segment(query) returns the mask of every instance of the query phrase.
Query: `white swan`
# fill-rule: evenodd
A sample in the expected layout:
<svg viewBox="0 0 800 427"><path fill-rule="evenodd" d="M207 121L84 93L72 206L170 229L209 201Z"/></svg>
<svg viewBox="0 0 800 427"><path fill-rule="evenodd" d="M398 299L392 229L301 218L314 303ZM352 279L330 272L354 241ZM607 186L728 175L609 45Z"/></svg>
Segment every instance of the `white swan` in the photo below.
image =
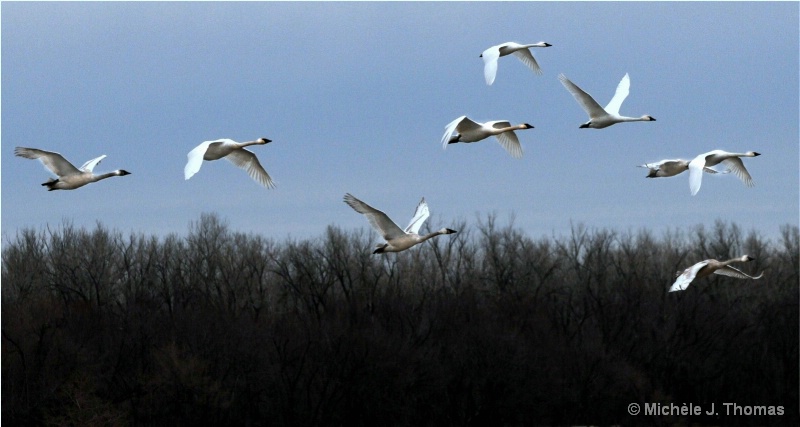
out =
<svg viewBox="0 0 800 427"><path fill-rule="evenodd" d="M484 74L487 85L492 85L496 76L498 58L511 54L515 56L536 74L541 76L542 72L536 60L528 49L531 47L549 47L553 45L545 42L541 42L532 44L520 44L513 42L508 42L499 45L493 46L485 50L480 56L484 61Z"/></svg>
<svg viewBox="0 0 800 427"><path fill-rule="evenodd" d="M25 158L32 159L38 159L47 169L58 177L57 179L52 179L40 185L48 187L48 191L59 190L72 190L97 181L114 176L123 176L131 174L124 170L117 170L105 174L97 175L92 174L93 168L103 160L107 155L104 155L88 161L78 169L58 153L33 148L15 147L15 155Z"/></svg>
<svg viewBox="0 0 800 427"><path fill-rule="evenodd" d="M624 116L619 116L619 110L623 102L629 94L630 82L627 72L620 82L613 97L606 107L602 108L591 96L569 80L564 74L559 74L559 79L567 90L570 92L590 117L589 121L581 125L580 128L588 128L601 129L617 123L625 122L646 121L655 121L656 119L649 115L645 115L637 118Z"/></svg>
<svg viewBox="0 0 800 427"><path fill-rule="evenodd" d="M184 170L185 178L187 180L200 170L203 160L216 160L224 157L238 167L245 170L251 178L267 188L274 188L274 184L269 174L265 171L255 154L243 147L254 145L263 145L272 141L264 137L257 140L239 143L229 139L221 139L203 142L187 154L188 160Z"/></svg>
<svg viewBox="0 0 800 427"><path fill-rule="evenodd" d="M746 169L740 157L755 157L761 154L751 151L744 153L733 153L720 150L712 150L712 151L699 155L692 160L689 164L689 181L691 194L695 196L701 187L702 179L701 169L722 163L742 181L747 187L753 187L754 183L750 175Z"/></svg>
<svg viewBox="0 0 800 427"><path fill-rule="evenodd" d="M662 160L658 162L640 165L637 167L648 168L650 173L645 177L649 178L664 177L669 177L677 175L689 169L689 161L681 159L676 159L672 160ZM704 167L703 171L707 173L714 174L720 173L725 174L729 172L728 170L724 171L718 171L709 167Z"/></svg>
<svg viewBox="0 0 800 427"><path fill-rule="evenodd" d="M403 230L382 211L375 209L348 193L344 197L344 201L357 212L365 215L371 226L383 236L387 243L377 245L373 254L388 252L399 252L439 235L456 233L456 231L448 228L443 228L437 231L421 236L418 233L421 226L430 215L428 207L423 197L419 203L409 225Z"/></svg>
<svg viewBox="0 0 800 427"><path fill-rule="evenodd" d="M444 149L449 144L461 142L468 143L479 141L491 136L496 136L502 147L514 158L521 158L523 154L522 146L513 130L531 129L534 127L526 123L513 126L506 120L492 121L478 124L465 116L461 116L450 123L445 128L445 132L441 140ZM452 132L457 132L451 138Z"/></svg>
<svg viewBox="0 0 800 427"><path fill-rule="evenodd" d="M685 290L694 280L708 276L712 273L742 279L759 279L763 277L763 272L757 276L751 276L729 265L734 262L748 262L755 259L747 255L741 257L730 259L726 261L718 261L714 259L710 259L699 262L681 272L675 273L678 275L676 280L669 290L671 292Z"/></svg>

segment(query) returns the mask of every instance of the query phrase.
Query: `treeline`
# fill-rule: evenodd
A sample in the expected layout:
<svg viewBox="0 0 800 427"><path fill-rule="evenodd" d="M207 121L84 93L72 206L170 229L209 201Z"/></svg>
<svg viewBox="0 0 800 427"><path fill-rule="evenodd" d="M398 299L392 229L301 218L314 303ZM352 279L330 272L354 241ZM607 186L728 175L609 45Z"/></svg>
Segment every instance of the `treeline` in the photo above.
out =
<svg viewBox="0 0 800 427"><path fill-rule="evenodd" d="M100 225L91 231L65 223L56 229L26 229L5 238L2 253L2 422L11 425L238 425L257 426L308 425L518 425L639 424L798 425L798 348L800 233L797 226L784 226L774 241L725 222L655 235L648 231L624 232L574 226L568 236L531 238L512 225L499 226L493 215L472 224L452 224L459 234L437 238L401 254L371 255L377 235L328 227L318 239L279 241L231 230L217 215L205 214L183 236L124 235ZM667 293L677 271L706 258L729 258L747 253L756 260L739 266L750 273L766 272L762 280L748 281L715 275L692 284L685 292ZM629 403L692 404L707 409L714 402L718 416L629 416ZM725 416L725 404L782 407L783 415Z"/></svg>

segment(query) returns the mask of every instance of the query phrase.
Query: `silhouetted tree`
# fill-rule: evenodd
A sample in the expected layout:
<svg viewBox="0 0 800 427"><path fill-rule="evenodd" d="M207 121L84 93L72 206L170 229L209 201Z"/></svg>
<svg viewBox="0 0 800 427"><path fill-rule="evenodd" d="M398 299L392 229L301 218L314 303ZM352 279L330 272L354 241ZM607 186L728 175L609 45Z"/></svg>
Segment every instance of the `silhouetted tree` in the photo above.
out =
<svg viewBox="0 0 800 427"><path fill-rule="evenodd" d="M781 227L776 241L723 221L686 230L669 230L658 236L647 230L625 232L574 225L566 236L531 238L512 224L500 225L493 214L471 226L464 221L450 227L460 231L397 254L371 255L376 233L362 230L349 232L330 225L319 238L277 242L254 234L235 232L215 214L202 214L184 236L124 235L98 224L90 231L66 223L42 230L24 229L5 239L2 254L2 417L12 425L524 425L627 424L797 425L798 421L798 286L800 263L800 232L794 224ZM627 403L781 405L784 416L629 416L626 407ZM741 267L752 273L766 272L760 281L742 281L715 275L674 294L667 292L676 272L701 259L738 256L746 252L757 259Z"/></svg>

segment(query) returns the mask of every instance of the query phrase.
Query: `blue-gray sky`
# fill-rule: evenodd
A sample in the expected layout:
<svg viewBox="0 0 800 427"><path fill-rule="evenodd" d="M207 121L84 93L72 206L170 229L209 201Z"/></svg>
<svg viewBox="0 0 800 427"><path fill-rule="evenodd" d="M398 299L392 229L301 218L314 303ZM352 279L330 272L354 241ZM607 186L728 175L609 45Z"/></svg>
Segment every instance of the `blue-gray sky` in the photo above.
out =
<svg viewBox="0 0 800 427"><path fill-rule="evenodd" d="M492 213L534 236L566 233L572 222L624 231L650 228L657 232L723 220L773 236L783 224L798 224L798 120L798 3L575 3L283 3L52 3L2 3L2 232L7 238L23 227L57 226L65 219L92 228L97 221L126 233L181 234L204 212L216 212L234 229L279 239L315 237L331 223L347 229L368 228L365 220L341 201L348 191L405 225L422 195L430 204L432 229ZM635 165L676 157L688 159L713 149L761 152L762 156L744 161L757 186L748 189L734 176L705 176L698 196L690 196L687 174L661 179L645 179L646 171ZM202 141L219 138L250 140L264 136L274 142L252 148L278 185L267 191L226 161L207 162L189 182L182 177L187 153ZM15 145L57 151L77 165L104 153L108 156L94 172L127 169L133 175L105 180L73 191L47 191L39 185L50 176L38 162L13 156ZM536 127L519 133L525 157L513 160L494 140L440 147L444 125L464 114L478 121L504 119ZM561 71L605 106L625 72L631 75L631 91L620 112L626 116L653 115L657 122L620 124L600 130L578 128L588 117L556 78ZM484 84L482 50L505 41L552 43L553 47L532 50L544 72L538 77L513 57L502 57L494 86Z"/></svg>

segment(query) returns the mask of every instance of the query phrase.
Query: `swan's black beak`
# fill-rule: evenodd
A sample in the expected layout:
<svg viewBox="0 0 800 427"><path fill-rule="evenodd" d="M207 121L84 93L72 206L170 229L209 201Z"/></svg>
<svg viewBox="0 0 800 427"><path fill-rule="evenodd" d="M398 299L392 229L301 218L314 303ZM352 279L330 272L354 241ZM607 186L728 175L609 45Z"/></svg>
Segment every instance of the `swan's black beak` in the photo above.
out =
<svg viewBox="0 0 800 427"><path fill-rule="evenodd" d="M449 234L453 234L457 233L457 231L452 229L446 228L447 233Z"/></svg>
<svg viewBox="0 0 800 427"><path fill-rule="evenodd" d="M546 42L544 43L545 45L545 47L551 47L552 45Z"/></svg>
<svg viewBox="0 0 800 427"><path fill-rule="evenodd" d="M263 138L263 136L261 139L265 144L268 143L272 142L273 141L267 138Z"/></svg>
<svg viewBox="0 0 800 427"><path fill-rule="evenodd" d="M753 156L760 156L761 154L757 152L752 153L755 155Z"/></svg>
<svg viewBox="0 0 800 427"><path fill-rule="evenodd" d="M130 175L131 173L125 170L120 170L120 176Z"/></svg>

